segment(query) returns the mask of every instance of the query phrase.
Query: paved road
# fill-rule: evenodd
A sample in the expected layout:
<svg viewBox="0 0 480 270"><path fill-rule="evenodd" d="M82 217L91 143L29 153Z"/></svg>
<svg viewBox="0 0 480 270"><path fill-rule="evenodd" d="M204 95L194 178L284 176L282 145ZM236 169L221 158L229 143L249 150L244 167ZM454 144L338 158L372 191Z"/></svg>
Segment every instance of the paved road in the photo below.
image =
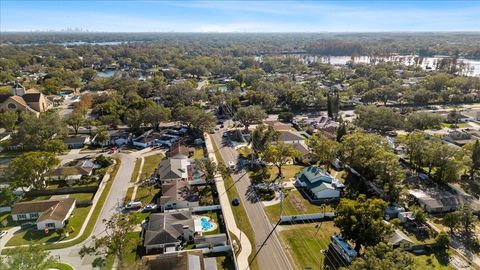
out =
<svg viewBox="0 0 480 270"><path fill-rule="evenodd" d="M247 191L251 183L247 173L234 173L232 176L239 194L241 198L240 198L245 208L252 227L255 234L255 244L258 250L261 245L271 231L273 227L265 214L262 203L259 201L251 201L251 194ZM261 270L268 270L272 269L277 270L288 270L293 269L283 247L281 245L276 232L268 240L265 245L260 251L256 259ZM232 161L237 165L238 159L238 154L234 148L226 144L222 137L223 130L215 133L212 137L225 163ZM242 224L237 224L241 230L242 228Z"/></svg>
<svg viewBox="0 0 480 270"><path fill-rule="evenodd" d="M121 160L121 164L117 174L111 187L110 191L93 231L92 235L101 236L105 230L105 226L102 220L111 218L110 217L115 213L119 212L120 208L119 207L121 203L122 203L127 191L132 173L134 169L136 159L138 155L138 153L124 154L121 153L117 155ZM51 250L51 254L59 257L62 262L66 262L73 266L76 270L93 269L91 265L95 257L93 256L87 256L82 259L78 254L82 246L91 242L90 236L87 240L79 244L68 248L55 250Z"/></svg>

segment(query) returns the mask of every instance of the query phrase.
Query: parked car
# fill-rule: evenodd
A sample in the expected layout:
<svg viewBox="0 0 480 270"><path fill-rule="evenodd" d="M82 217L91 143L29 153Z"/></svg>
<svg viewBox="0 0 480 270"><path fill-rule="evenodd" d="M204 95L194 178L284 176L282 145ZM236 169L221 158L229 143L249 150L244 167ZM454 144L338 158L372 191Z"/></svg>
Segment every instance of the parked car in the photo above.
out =
<svg viewBox="0 0 480 270"><path fill-rule="evenodd" d="M235 169L235 163L233 161L229 161L228 164L229 169L232 171L236 170Z"/></svg>
<svg viewBox="0 0 480 270"><path fill-rule="evenodd" d="M129 202L125 207L126 209L131 210L141 209L142 207L142 203L139 201L131 201L133 202Z"/></svg>
<svg viewBox="0 0 480 270"><path fill-rule="evenodd" d="M8 233L5 231L0 231L0 239Z"/></svg>
<svg viewBox="0 0 480 270"><path fill-rule="evenodd" d="M145 206L142 210L142 212L151 212L157 209L157 205L155 204L149 204Z"/></svg>
<svg viewBox="0 0 480 270"><path fill-rule="evenodd" d="M232 199L232 205L234 206L238 206L240 203L239 199L237 197L234 197L233 201Z"/></svg>

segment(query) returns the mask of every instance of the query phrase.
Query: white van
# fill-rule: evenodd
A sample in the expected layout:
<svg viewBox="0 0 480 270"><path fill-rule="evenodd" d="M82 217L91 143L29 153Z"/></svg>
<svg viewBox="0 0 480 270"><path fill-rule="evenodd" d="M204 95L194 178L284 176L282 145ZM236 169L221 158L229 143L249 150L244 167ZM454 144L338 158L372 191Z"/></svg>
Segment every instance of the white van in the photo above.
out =
<svg viewBox="0 0 480 270"><path fill-rule="evenodd" d="M229 169L233 171L235 170L235 163L233 161L229 161L228 164Z"/></svg>

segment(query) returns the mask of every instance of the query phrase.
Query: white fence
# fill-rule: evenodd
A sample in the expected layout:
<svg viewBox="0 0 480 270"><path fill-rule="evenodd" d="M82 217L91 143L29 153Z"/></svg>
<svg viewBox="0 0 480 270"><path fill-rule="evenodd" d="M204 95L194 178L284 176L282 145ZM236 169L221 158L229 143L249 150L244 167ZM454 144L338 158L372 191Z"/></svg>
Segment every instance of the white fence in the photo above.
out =
<svg viewBox="0 0 480 270"><path fill-rule="evenodd" d="M211 205L207 206L200 206L192 207L192 211L193 213L198 212L203 212L219 210L221 209L221 205Z"/></svg>
<svg viewBox="0 0 480 270"><path fill-rule="evenodd" d="M198 250L202 250L203 254L213 253L230 252L232 250L230 245L224 245L220 246L216 246L211 248L205 248L195 249Z"/></svg>
<svg viewBox="0 0 480 270"><path fill-rule="evenodd" d="M325 219L331 219L335 217L335 214L332 212L326 212L325 214L321 213L309 214L299 215L281 216L280 221L281 219L281 223L291 223L306 222L310 222L317 221Z"/></svg>

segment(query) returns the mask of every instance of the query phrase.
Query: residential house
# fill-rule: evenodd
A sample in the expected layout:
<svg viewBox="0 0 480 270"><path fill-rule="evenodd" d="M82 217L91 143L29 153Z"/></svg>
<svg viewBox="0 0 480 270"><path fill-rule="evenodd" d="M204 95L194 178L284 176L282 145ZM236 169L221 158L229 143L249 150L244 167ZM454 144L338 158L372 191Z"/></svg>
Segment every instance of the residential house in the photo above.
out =
<svg viewBox="0 0 480 270"><path fill-rule="evenodd" d="M195 224L195 223L190 210L161 213L155 213L151 214L149 220L146 224L143 230L144 245L147 254L173 252L179 250L181 245L189 241L202 230L200 224Z"/></svg>
<svg viewBox="0 0 480 270"><path fill-rule="evenodd" d="M330 175L323 169L317 166L310 166L303 169L301 173L297 175L297 179L294 185L298 189L305 191L307 195L311 196L314 199L324 200L327 199L336 199L340 197L340 194L344 187L345 186L336 179Z"/></svg>
<svg viewBox="0 0 480 270"><path fill-rule="evenodd" d="M51 176L51 179L56 180L74 181L78 180L85 176L92 176L94 169L100 167L94 163L91 159L83 159L78 161L75 165L71 166L61 166L54 170Z"/></svg>
<svg viewBox="0 0 480 270"><path fill-rule="evenodd" d="M193 167L188 159L178 158L168 158L170 159L165 159L161 161L157 169L157 175L159 182L163 184L163 183L173 181L182 180L190 180L192 176L193 171Z"/></svg>
<svg viewBox="0 0 480 270"><path fill-rule="evenodd" d="M409 195L414 198L415 201L429 213L444 213L454 211L458 209L463 203L463 199L462 198L442 189L436 187L424 190L417 189L409 190Z"/></svg>
<svg viewBox="0 0 480 270"><path fill-rule="evenodd" d="M188 147L177 142L178 143L175 143L171 146L169 151L165 155L169 158L186 159L192 156L193 156L195 150L191 147Z"/></svg>
<svg viewBox="0 0 480 270"><path fill-rule="evenodd" d="M301 143L293 143L292 146L299 152L301 156L301 160L308 163L312 159L312 155L308 147L304 142L299 142Z"/></svg>
<svg viewBox="0 0 480 270"><path fill-rule="evenodd" d="M170 270L217 270L217 263L215 257L204 257L201 250L189 250L180 252L142 256L142 263L145 267L141 269L152 270L157 270L161 269Z"/></svg>
<svg viewBox="0 0 480 270"><path fill-rule="evenodd" d="M149 130L140 136L136 138L133 139L133 145L138 147L147 148L145 147L159 146L161 145L170 147L174 143L179 139L179 136L165 133L156 132L153 130Z"/></svg>
<svg viewBox="0 0 480 270"><path fill-rule="evenodd" d="M279 132L278 141L283 142L288 144L299 143L304 142L305 138L299 132L289 131L281 131Z"/></svg>
<svg viewBox="0 0 480 270"><path fill-rule="evenodd" d="M35 220L38 230L44 230L45 228L52 229L56 229L63 228L67 219L71 216L75 208L76 202L76 198L63 198L65 199L51 200L47 200L15 203L12 208L12 219L15 221L22 221Z"/></svg>
<svg viewBox="0 0 480 270"><path fill-rule="evenodd" d="M110 132L109 130L110 138L110 145L121 146L125 145L129 143L131 139L131 135L129 132L122 130L111 130Z"/></svg>
<svg viewBox="0 0 480 270"><path fill-rule="evenodd" d="M159 205L162 211L176 209L182 209L194 207L199 206L199 195L196 187L192 187L189 185L187 180L178 180L162 184L161 189L162 194L159 200Z"/></svg>
<svg viewBox="0 0 480 270"><path fill-rule="evenodd" d="M390 236L388 240L388 243L394 247L392 248L400 248L403 250L411 250L414 244L414 242L402 231L398 229L396 229Z"/></svg>
<svg viewBox="0 0 480 270"><path fill-rule="evenodd" d="M82 148L86 145L90 143L90 137L88 136L72 136L74 137L70 137L64 138L63 142L71 149L77 149Z"/></svg>
<svg viewBox="0 0 480 270"><path fill-rule="evenodd" d="M34 113L38 116L39 114L44 112L51 106L48 102L44 95L38 91L34 89L27 90L19 83L15 83L12 88L12 94L0 94L0 111L8 111L6 110L14 111L21 111Z"/></svg>

